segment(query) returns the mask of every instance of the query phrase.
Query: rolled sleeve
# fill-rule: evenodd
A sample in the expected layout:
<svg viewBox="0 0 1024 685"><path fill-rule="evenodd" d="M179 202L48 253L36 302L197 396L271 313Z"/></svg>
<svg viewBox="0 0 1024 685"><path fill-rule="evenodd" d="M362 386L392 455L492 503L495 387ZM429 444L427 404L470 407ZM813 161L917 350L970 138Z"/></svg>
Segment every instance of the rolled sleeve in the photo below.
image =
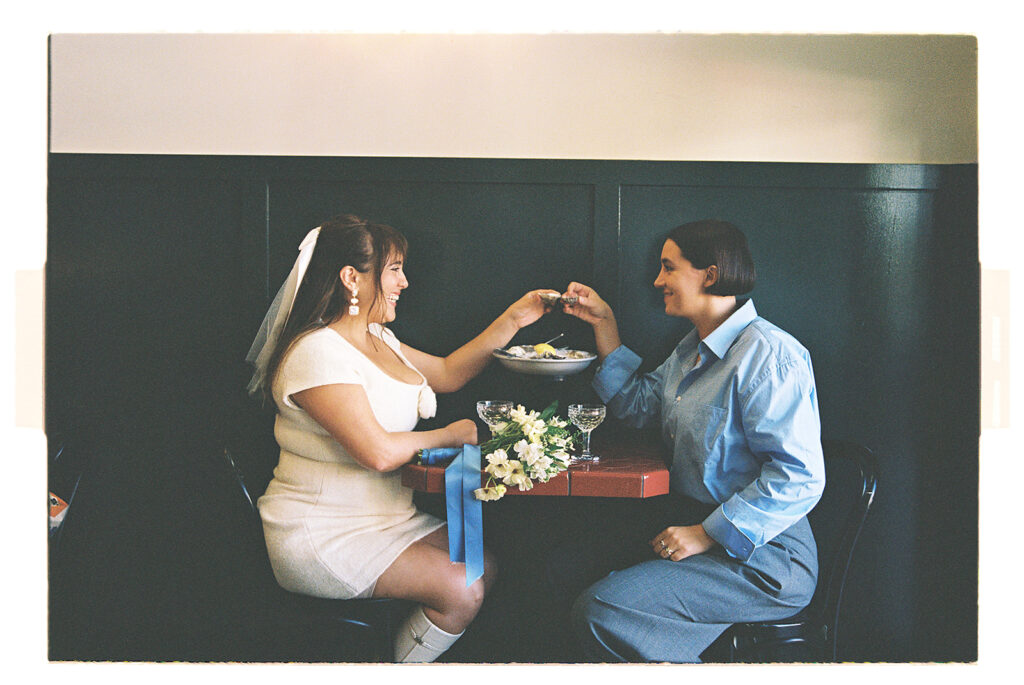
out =
<svg viewBox="0 0 1024 685"><path fill-rule="evenodd" d="M605 358L593 381L593 386L601 399L607 406L610 416L623 420L625 424L635 428L643 428L661 417L661 396L665 374L665 364L649 373L641 374L636 373L643 359L624 346L620 346Z"/></svg>
<svg viewBox="0 0 1024 685"><path fill-rule="evenodd" d="M627 382L640 366L643 359L624 345L620 346L607 356L593 379L593 387L603 402L607 403L624 388Z"/></svg>
<svg viewBox="0 0 1024 685"><path fill-rule="evenodd" d="M730 556L741 561L748 561L755 548L754 543L749 539L731 522L726 517L723 507L719 506L703 521L702 525L706 533L724 548Z"/></svg>

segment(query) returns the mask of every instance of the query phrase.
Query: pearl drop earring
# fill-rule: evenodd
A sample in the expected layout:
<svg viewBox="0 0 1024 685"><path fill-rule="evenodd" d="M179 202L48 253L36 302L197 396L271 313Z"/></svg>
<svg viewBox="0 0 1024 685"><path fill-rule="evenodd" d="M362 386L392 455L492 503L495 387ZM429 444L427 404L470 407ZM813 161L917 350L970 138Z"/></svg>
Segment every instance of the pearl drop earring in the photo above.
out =
<svg viewBox="0 0 1024 685"><path fill-rule="evenodd" d="M354 316L359 314L359 308L358 303L357 292L354 292L350 300L350 305L348 309L348 314Z"/></svg>

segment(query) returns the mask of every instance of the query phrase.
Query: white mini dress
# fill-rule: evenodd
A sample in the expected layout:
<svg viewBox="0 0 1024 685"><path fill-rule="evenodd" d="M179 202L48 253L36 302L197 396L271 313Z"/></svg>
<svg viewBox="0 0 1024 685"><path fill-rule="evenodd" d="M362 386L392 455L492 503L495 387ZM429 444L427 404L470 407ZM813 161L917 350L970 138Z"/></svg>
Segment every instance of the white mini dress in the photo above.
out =
<svg viewBox="0 0 1024 685"><path fill-rule="evenodd" d="M326 327L303 336L285 356L271 390L278 410L274 433L280 448L280 459L267 490L258 501L271 566L278 583L287 590L313 596L333 598L371 597L378 578L409 545L445 524L440 519L417 510L412 500L412 490L401 485L400 470L382 473L362 466L321 426L296 404L290 396L309 388L333 384L361 384L379 424L388 432L413 431L419 419L434 416L437 400L424 377L420 385L402 382L385 373L337 332ZM371 326L370 331L393 349L409 367L415 369L402 353L399 342L391 331L381 326Z"/></svg>

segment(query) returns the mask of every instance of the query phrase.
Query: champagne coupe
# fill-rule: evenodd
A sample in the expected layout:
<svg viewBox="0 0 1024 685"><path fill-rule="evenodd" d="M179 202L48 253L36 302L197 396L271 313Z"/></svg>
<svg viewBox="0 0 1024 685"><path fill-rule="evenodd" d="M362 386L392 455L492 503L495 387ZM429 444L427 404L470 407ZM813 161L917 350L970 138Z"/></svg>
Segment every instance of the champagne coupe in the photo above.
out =
<svg viewBox="0 0 1024 685"><path fill-rule="evenodd" d="M492 437L497 426L509 420L511 411L513 407L512 401L504 400L477 401L477 411L479 416L490 428Z"/></svg>
<svg viewBox="0 0 1024 685"><path fill-rule="evenodd" d="M582 454L572 459L572 463L593 463L599 461L599 456L590 452L590 432L603 422L606 414L606 406L599 404L571 404L568 408L568 416L571 422L584 433L584 444Z"/></svg>

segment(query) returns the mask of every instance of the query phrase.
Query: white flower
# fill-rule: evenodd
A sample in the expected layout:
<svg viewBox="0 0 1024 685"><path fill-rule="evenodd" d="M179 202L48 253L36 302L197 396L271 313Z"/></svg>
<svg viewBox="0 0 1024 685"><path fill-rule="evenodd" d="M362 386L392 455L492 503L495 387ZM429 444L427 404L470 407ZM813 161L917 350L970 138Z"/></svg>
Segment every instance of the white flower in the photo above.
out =
<svg viewBox="0 0 1024 685"><path fill-rule="evenodd" d="M485 501L491 501L499 499L506 493L506 486L499 484L492 487L485 487L474 490L474 495L478 500Z"/></svg>
<svg viewBox="0 0 1024 685"><path fill-rule="evenodd" d="M431 418L435 416L437 408L437 403L435 394L429 385L425 385L420 388L418 399L418 411L420 418L425 419Z"/></svg>
<svg viewBox="0 0 1024 685"><path fill-rule="evenodd" d="M520 491L526 491L532 489L533 485L532 481L524 472L513 477L511 485L518 486Z"/></svg>
<svg viewBox="0 0 1024 685"><path fill-rule="evenodd" d="M547 479L548 471L551 467L553 463L552 459L542 453L530 464L530 471L532 476L539 478L543 476L542 480L546 481Z"/></svg>
<svg viewBox="0 0 1024 685"><path fill-rule="evenodd" d="M542 446L538 444L528 444L519 454L519 459L531 467L541 458L544 456L544 451Z"/></svg>
<svg viewBox="0 0 1024 685"><path fill-rule="evenodd" d="M513 445L513 450L518 454L516 455L521 455L527 448L529 444L525 439L521 439Z"/></svg>
<svg viewBox="0 0 1024 685"><path fill-rule="evenodd" d="M545 471L549 470L553 464L552 458L547 455L541 455L535 464L535 466L544 470Z"/></svg>
<svg viewBox="0 0 1024 685"><path fill-rule="evenodd" d="M522 405L517 405L517 407L510 412L510 418L521 426L525 427L534 421L539 417L539 413L535 411L529 411L528 413Z"/></svg>
<svg viewBox="0 0 1024 685"><path fill-rule="evenodd" d="M518 405L510 411L510 418L517 423L522 424L526 419L526 411L524 405Z"/></svg>
<svg viewBox="0 0 1024 685"><path fill-rule="evenodd" d="M496 478L503 479L511 473L511 468L507 453L504 449L499 449L486 456L488 465L484 470Z"/></svg>
<svg viewBox="0 0 1024 685"><path fill-rule="evenodd" d="M547 428L547 426L544 421L539 420L529 422L523 426L524 432L529 440L534 443L540 443Z"/></svg>
<svg viewBox="0 0 1024 685"><path fill-rule="evenodd" d="M532 486L532 482L526 473L522 462L515 460L510 460L508 463L511 469L509 474L503 478L503 482L510 486L518 486L520 490L529 490Z"/></svg>
<svg viewBox="0 0 1024 685"><path fill-rule="evenodd" d="M508 456L505 450L499 448L486 456L487 462L494 465L501 464L508 464Z"/></svg>

